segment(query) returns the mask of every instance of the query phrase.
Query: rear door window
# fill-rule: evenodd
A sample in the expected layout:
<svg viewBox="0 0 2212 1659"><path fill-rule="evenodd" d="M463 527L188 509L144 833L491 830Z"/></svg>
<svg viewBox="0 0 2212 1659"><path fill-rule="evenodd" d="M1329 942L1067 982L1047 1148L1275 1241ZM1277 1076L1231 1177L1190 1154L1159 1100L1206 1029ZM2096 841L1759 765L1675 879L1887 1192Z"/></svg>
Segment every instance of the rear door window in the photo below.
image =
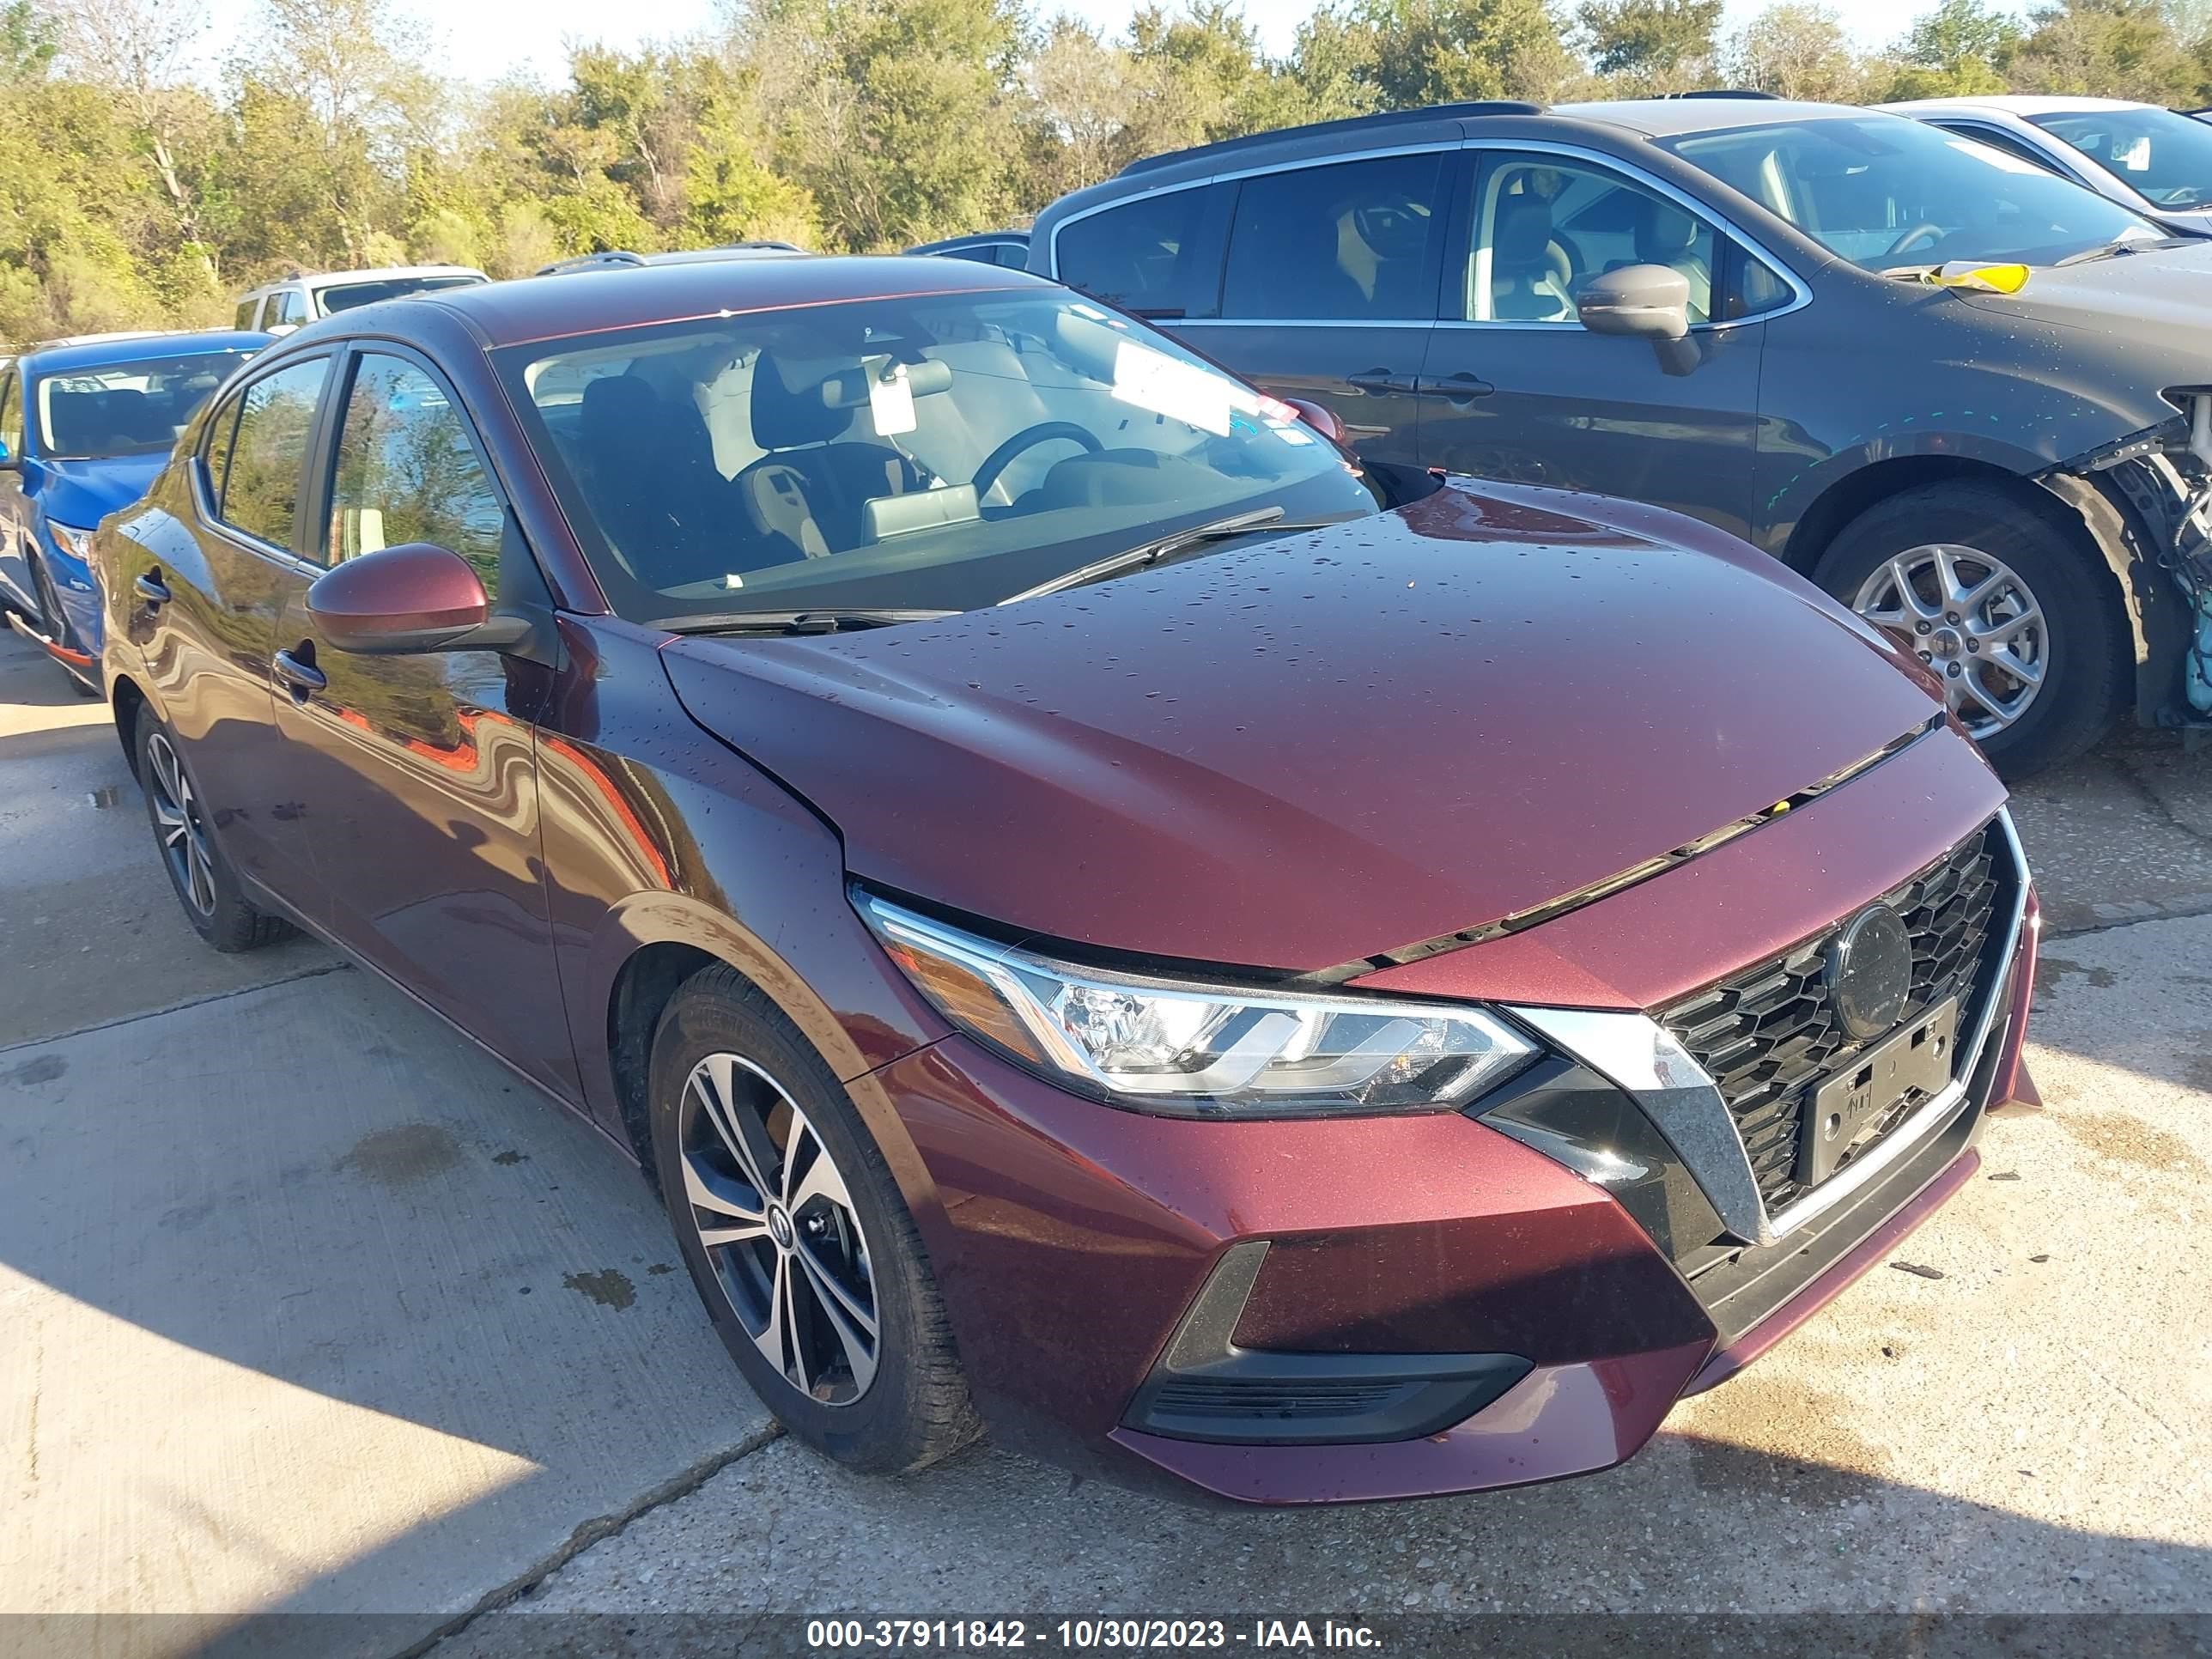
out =
<svg viewBox="0 0 2212 1659"><path fill-rule="evenodd" d="M1194 186L1140 198L1064 223L1054 234L1055 275L1071 287L1149 317L1165 319L1214 316L1220 271L1223 216L1218 211L1220 192L1208 186Z"/></svg>
<svg viewBox="0 0 2212 1659"><path fill-rule="evenodd" d="M237 422L226 465L210 478L217 491L217 514L225 523L263 542L289 551L294 548L307 450L330 360L316 358L286 366L249 384L237 399Z"/></svg>
<svg viewBox="0 0 2212 1659"><path fill-rule="evenodd" d="M1221 301L1221 316L1237 319L1431 321L1436 318L1436 248L1443 154L1431 151L1261 174L1243 181L1233 220Z"/></svg>

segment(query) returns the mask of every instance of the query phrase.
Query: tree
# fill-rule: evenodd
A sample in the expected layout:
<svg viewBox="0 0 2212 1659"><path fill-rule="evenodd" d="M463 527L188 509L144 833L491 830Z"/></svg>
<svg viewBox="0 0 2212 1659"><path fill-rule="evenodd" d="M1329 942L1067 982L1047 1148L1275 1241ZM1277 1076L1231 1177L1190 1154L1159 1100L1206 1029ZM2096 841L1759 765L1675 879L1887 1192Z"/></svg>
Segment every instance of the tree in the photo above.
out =
<svg viewBox="0 0 2212 1659"><path fill-rule="evenodd" d="M2063 0L2035 14L2030 33L2010 55L2006 66L2014 86L2026 91L2090 94L2185 106L2203 103L2212 88L2212 48L2204 39L2185 40L2166 9L2155 0Z"/></svg>
<svg viewBox="0 0 2212 1659"><path fill-rule="evenodd" d="M1546 0L1340 0L1316 13L1301 33L1293 71L1312 102L1334 112L1412 107L1459 100L1519 98L1547 100L1575 74L1576 66L1562 40L1565 29Z"/></svg>
<svg viewBox="0 0 2212 1659"><path fill-rule="evenodd" d="M1782 0L1753 18L1733 36L1723 56L1724 71L1731 84L1790 99L1840 102L1857 102L1864 91L1865 75L1835 13L1823 5L1800 0Z"/></svg>
<svg viewBox="0 0 2212 1659"><path fill-rule="evenodd" d="M1681 89L1667 84L1688 70L1692 77L1708 70L1717 54L1717 37L1723 0L1583 0L1578 13L1585 46L1599 74L1627 76L1640 83L1638 90Z"/></svg>
<svg viewBox="0 0 2212 1659"><path fill-rule="evenodd" d="M2005 91L2008 83L2000 64L2010 58L2022 35L2015 20L1990 8L1985 0L1941 0L1935 9L1919 17L1893 50L1899 65L1884 96L1886 100L1982 94Z"/></svg>
<svg viewBox="0 0 2212 1659"><path fill-rule="evenodd" d="M58 0L53 20L67 66L88 81L113 91L139 132L146 156L169 203L178 235L213 292L220 282L215 252L205 234L197 181L186 182L192 167L179 158L189 137L206 143L211 125L204 100L189 82L191 55L209 27L205 6L199 0Z"/></svg>

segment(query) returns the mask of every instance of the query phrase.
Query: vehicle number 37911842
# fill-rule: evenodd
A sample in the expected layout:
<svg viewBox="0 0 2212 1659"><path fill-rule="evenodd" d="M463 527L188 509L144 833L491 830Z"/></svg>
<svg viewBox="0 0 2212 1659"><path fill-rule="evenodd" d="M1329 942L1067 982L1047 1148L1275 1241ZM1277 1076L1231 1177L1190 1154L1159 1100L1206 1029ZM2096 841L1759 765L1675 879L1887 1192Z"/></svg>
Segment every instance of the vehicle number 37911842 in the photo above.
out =
<svg viewBox="0 0 2212 1659"><path fill-rule="evenodd" d="M876 1649L964 1650L1041 1648L1079 1650L1226 1648L1233 1637L1225 1621L1217 1619L1109 1618L1038 1622L1016 1619L982 1620L914 1619L809 1620L805 1632L808 1649L826 1651Z"/></svg>

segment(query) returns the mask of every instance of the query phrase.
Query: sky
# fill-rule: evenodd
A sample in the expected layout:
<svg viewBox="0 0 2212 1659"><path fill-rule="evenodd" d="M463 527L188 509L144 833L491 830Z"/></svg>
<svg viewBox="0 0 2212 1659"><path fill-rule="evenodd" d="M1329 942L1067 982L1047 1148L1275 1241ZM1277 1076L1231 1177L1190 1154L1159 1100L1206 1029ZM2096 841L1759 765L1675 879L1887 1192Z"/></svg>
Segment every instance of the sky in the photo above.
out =
<svg viewBox="0 0 2212 1659"><path fill-rule="evenodd" d="M512 69L531 70L544 79L556 79L565 61L564 41L570 39L629 46L706 27L714 16L713 0L627 0L611 8L601 0L412 0L446 46L445 62L471 81L493 82ZM1879 47L1893 40L1935 0L1829 0L1862 47ZM1245 0L1246 15L1255 22L1267 50L1279 55L1290 50L1297 25L1313 9L1309 0ZM1112 35L1125 27L1138 0L1034 0L1038 13L1063 9L1086 19ZM251 15L253 0L212 0L215 29L209 56L221 59L241 20ZM1728 27L1760 9L1759 0L1728 0Z"/></svg>

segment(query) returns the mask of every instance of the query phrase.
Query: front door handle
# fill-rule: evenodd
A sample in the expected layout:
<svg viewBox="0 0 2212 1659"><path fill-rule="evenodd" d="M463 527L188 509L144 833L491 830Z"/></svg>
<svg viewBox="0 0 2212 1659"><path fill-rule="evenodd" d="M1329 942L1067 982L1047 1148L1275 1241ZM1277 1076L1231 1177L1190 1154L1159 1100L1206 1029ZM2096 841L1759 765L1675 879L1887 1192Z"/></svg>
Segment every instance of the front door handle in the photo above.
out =
<svg viewBox="0 0 2212 1659"><path fill-rule="evenodd" d="M328 678L312 662L312 647L302 647L309 653L306 659L289 650L280 650L275 653L273 663L276 674L288 684L295 701L304 702L308 695L326 686Z"/></svg>
<svg viewBox="0 0 2212 1659"><path fill-rule="evenodd" d="M1469 372L1461 372L1446 377L1421 377L1417 388L1421 395L1443 398L1456 405L1463 406L1477 398L1492 394L1495 386Z"/></svg>
<svg viewBox="0 0 2212 1659"><path fill-rule="evenodd" d="M1397 374L1384 368L1378 368L1347 376L1347 383L1358 391L1373 395L1409 394L1419 390L1418 378L1413 375Z"/></svg>
<svg viewBox="0 0 2212 1659"><path fill-rule="evenodd" d="M157 568L137 576L133 585L135 593L150 607L156 608L171 601L173 598L171 591L161 580Z"/></svg>

